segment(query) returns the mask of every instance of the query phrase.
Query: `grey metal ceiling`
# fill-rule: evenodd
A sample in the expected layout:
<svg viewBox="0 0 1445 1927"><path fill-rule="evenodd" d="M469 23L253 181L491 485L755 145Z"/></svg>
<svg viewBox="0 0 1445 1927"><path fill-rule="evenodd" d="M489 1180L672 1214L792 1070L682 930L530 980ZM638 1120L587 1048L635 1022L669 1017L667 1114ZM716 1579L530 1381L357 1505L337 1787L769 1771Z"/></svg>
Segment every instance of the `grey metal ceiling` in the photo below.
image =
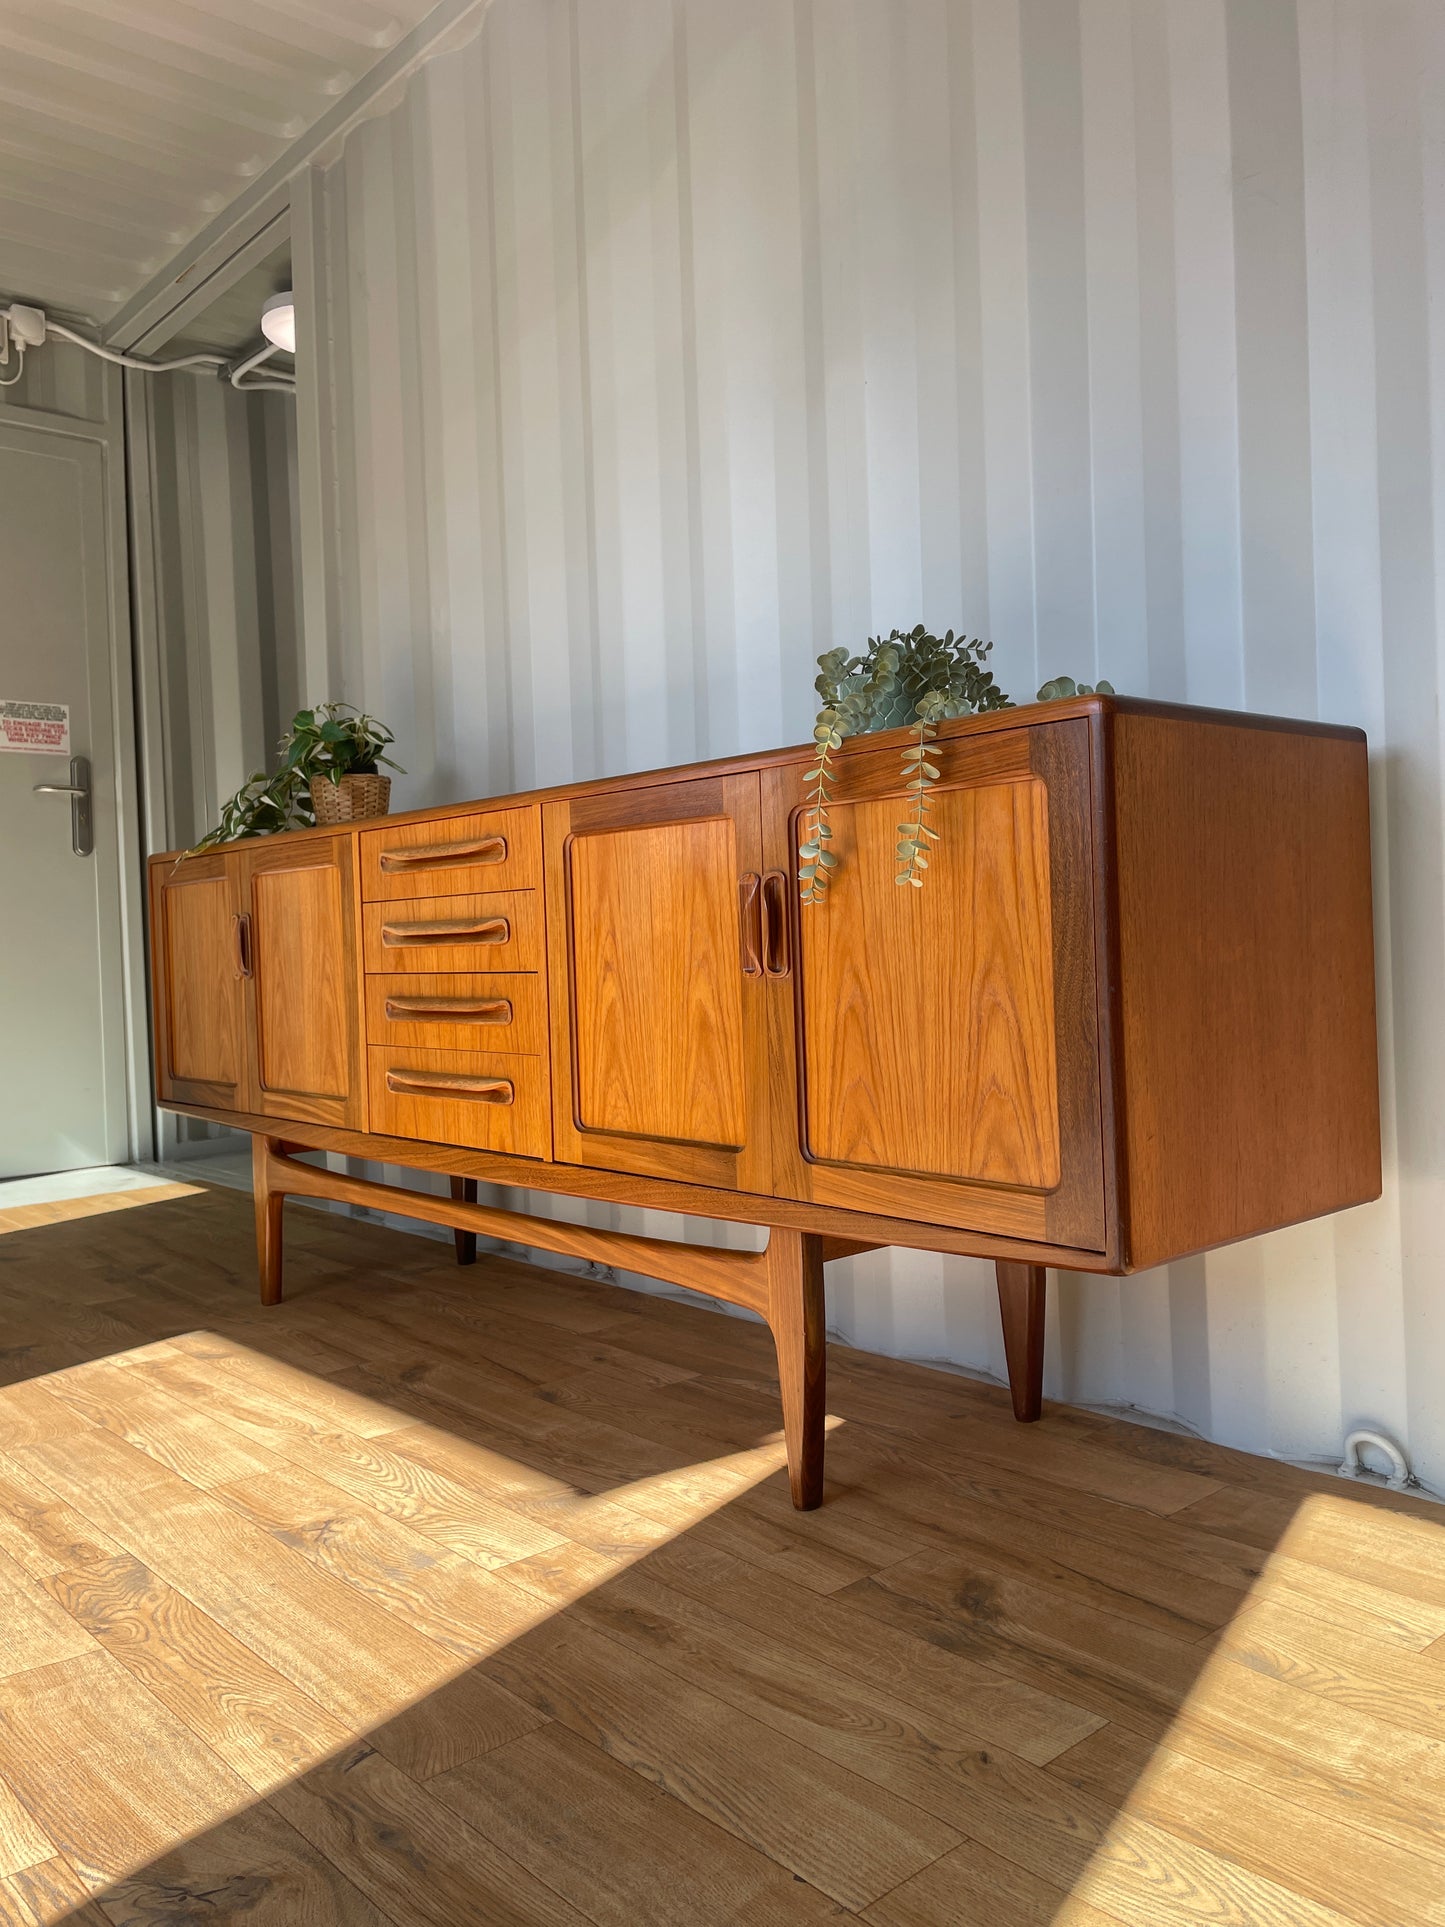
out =
<svg viewBox="0 0 1445 1927"><path fill-rule="evenodd" d="M25 299L103 320L304 133L431 11L435 0L0 0L0 297Z"/></svg>
<svg viewBox="0 0 1445 1927"><path fill-rule="evenodd" d="M291 247L288 239L260 262L230 282L193 322L167 338L156 352L167 355L206 350L235 357L264 345L260 324L261 309L268 296L291 286ZM289 358L283 358L289 369Z"/></svg>

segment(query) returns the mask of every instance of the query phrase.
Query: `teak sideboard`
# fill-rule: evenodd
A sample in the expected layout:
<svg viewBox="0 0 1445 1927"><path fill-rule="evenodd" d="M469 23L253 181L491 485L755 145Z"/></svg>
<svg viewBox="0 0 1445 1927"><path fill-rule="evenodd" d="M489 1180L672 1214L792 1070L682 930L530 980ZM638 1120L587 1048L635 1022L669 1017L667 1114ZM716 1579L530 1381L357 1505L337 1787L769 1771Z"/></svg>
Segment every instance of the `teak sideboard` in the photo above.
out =
<svg viewBox="0 0 1445 1927"><path fill-rule="evenodd" d="M150 864L155 1072L162 1106L252 1132L262 1300L280 1301L282 1197L351 1200L452 1227L464 1262L480 1234L633 1269L755 1310L776 1338L792 1496L800 1507L820 1502L824 1461L824 1261L891 1244L994 1259L1014 1408L1020 1420L1040 1414L1046 1266L1119 1275L1377 1197L1380 1179L1366 740L1357 730L1093 696L962 719L939 728L931 858L922 889L895 885L903 732L851 740L836 758L832 883L824 902L802 906L795 876L808 747L273 837ZM591 1228L478 1203L478 1182L767 1226L765 1249L741 1252ZM451 1197L359 1179L298 1161L307 1148L450 1175Z"/></svg>

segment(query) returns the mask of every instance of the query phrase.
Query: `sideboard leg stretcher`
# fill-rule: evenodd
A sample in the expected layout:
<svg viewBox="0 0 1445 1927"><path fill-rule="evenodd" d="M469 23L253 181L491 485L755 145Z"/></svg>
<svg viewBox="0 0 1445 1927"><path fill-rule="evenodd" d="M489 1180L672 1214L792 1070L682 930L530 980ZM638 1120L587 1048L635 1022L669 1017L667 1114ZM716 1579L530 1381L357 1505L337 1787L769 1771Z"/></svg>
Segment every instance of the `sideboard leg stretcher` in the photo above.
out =
<svg viewBox="0 0 1445 1927"><path fill-rule="evenodd" d="M458 1240L458 1257L465 1263L461 1241L465 1237L474 1253L477 1234L627 1268L757 1312L769 1324L777 1353L791 1496L800 1510L821 1504L825 1423L824 1237L773 1226L764 1250L748 1252L661 1239L541 1218L476 1202L476 1180L452 1175L449 1199L298 1162L283 1139L253 1136L253 1171L262 1303L275 1306L282 1296L282 1201L289 1194L354 1203L452 1228Z"/></svg>
<svg viewBox="0 0 1445 1927"><path fill-rule="evenodd" d="M774 1225L763 1251L748 1252L661 1239L532 1216L476 1202L477 1180L451 1175L449 1199L298 1162L286 1141L257 1133L253 1138L253 1173L262 1304L277 1305L282 1297L282 1202L287 1194L329 1199L422 1219L453 1230L459 1263L472 1263L478 1234L629 1269L753 1310L767 1321L776 1349L791 1495L798 1510L815 1509L822 1501L826 1420L826 1327L823 1273L824 1261L877 1247ZM998 1260L996 1273L1014 1415L1022 1422L1041 1417L1046 1272L1043 1266Z"/></svg>

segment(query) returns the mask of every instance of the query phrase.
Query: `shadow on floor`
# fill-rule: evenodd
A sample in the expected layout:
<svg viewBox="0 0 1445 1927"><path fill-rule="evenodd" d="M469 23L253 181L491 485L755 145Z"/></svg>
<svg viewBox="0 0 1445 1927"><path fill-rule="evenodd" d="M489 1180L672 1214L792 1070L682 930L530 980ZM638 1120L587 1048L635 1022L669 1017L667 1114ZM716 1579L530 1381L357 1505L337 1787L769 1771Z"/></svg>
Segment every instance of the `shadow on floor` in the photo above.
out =
<svg viewBox="0 0 1445 1927"><path fill-rule="evenodd" d="M206 1192L0 1235L0 1541L21 1627L0 1683L0 1780L12 1789L0 1922L317 1924L776 1923L859 1917L877 1927L1252 1921L1380 1924L1439 1919L1445 1835L1445 1538L1438 1509L1061 1406L1018 1429L1002 1389L831 1347L828 1502L807 1516L788 1505L769 1337L762 1326L503 1260L456 1270L447 1245L289 1207L287 1305L264 1314L254 1301L249 1199Z"/></svg>

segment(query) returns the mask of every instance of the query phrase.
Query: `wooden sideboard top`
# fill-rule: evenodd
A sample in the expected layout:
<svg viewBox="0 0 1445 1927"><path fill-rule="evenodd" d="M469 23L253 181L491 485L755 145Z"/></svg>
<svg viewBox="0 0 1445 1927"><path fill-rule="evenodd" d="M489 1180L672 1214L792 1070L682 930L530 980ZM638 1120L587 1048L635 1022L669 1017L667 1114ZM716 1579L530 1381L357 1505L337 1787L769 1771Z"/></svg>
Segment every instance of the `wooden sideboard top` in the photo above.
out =
<svg viewBox="0 0 1445 1927"><path fill-rule="evenodd" d="M810 762L815 752L812 742L681 765L673 765L424 806L385 817L283 832L288 837L322 837L415 822L445 820L478 810L568 800L613 790L624 785L642 787L676 781L679 776L716 777ZM1073 718L1133 715L1367 742L1365 731L1355 726L1188 705L1128 696L1089 695L1040 704L1033 703L946 720L938 726L938 740L979 735ZM834 756L844 764L853 757L904 746L914 733L909 727L851 737ZM188 852L175 850L153 854L150 862L174 861Z"/></svg>

